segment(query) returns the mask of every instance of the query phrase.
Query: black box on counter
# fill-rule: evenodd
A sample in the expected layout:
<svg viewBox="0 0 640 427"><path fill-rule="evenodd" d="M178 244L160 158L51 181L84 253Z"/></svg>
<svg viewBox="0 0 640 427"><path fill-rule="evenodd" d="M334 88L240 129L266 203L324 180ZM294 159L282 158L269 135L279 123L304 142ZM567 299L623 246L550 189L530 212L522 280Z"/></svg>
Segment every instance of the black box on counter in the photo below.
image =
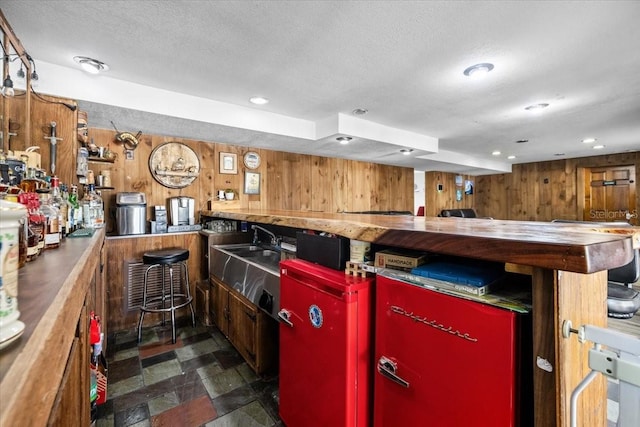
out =
<svg viewBox="0 0 640 427"><path fill-rule="evenodd" d="M301 259L322 265L337 270L344 270L346 262L350 256L350 240L343 237L334 237L298 232L296 235L296 256Z"/></svg>

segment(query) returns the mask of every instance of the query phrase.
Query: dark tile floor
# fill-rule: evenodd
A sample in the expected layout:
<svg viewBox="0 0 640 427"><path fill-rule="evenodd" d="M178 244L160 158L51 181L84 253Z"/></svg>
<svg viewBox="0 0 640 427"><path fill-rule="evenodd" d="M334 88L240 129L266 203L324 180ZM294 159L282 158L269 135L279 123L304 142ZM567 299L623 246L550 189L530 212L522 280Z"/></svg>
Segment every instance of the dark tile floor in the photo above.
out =
<svg viewBox="0 0 640 427"><path fill-rule="evenodd" d="M157 326L143 329L142 343L137 343L136 331L117 333L110 338L107 357L108 365L108 401L98 408L97 426L134 427L154 426L215 427L252 426L283 427L278 415L278 377L258 378L224 336L216 328L199 325L194 328L187 324L179 326L176 344L171 344L171 331L169 326Z"/></svg>

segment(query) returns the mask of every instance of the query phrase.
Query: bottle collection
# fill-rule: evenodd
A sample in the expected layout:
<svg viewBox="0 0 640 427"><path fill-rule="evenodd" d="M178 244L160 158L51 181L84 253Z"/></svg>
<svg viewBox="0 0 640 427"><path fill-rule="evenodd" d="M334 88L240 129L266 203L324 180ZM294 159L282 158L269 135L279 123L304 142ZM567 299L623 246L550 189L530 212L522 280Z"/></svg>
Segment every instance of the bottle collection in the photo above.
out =
<svg viewBox="0 0 640 427"><path fill-rule="evenodd" d="M79 200L79 190L77 185L68 186L60 182L58 176L37 176L35 171L27 167L24 177L11 174L13 180L5 182L0 176L0 198L22 204L27 209L27 215L21 220L19 268L27 262L34 261L43 251L58 248L67 236L79 229L97 229L105 226L104 206L102 198L96 190L94 182L88 182L84 187L84 196Z"/></svg>

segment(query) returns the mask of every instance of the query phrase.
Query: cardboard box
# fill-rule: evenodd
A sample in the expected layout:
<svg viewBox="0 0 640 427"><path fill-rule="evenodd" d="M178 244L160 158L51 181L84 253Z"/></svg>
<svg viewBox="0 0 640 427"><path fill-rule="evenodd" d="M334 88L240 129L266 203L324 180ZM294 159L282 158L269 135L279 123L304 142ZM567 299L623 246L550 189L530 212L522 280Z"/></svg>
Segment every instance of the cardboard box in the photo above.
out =
<svg viewBox="0 0 640 427"><path fill-rule="evenodd" d="M405 271L409 271L412 269L427 262L427 255L421 253L406 251L408 252L402 252L394 250L385 250L376 252L375 259L375 266L382 268L401 269Z"/></svg>

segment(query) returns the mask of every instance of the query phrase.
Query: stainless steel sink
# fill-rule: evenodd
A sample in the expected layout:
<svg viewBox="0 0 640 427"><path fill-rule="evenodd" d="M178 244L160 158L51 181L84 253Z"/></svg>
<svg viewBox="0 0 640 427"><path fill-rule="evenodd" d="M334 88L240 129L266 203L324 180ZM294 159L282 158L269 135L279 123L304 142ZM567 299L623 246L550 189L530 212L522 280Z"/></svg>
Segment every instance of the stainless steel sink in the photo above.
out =
<svg viewBox="0 0 640 427"><path fill-rule="evenodd" d="M232 245L235 247L218 248L225 252L227 252L238 257L254 262L270 270L279 275L280 252L269 249L265 249L261 247L252 245Z"/></svg>
<svg viewBox="0 0 640 427"><path fill-rule="evenodd" d="M212 245L209 249L209 273L228 285L276 319L279 308L280 281L279 264L281 255L279 251L248 244L234 244L230 245Z"/></svg>

